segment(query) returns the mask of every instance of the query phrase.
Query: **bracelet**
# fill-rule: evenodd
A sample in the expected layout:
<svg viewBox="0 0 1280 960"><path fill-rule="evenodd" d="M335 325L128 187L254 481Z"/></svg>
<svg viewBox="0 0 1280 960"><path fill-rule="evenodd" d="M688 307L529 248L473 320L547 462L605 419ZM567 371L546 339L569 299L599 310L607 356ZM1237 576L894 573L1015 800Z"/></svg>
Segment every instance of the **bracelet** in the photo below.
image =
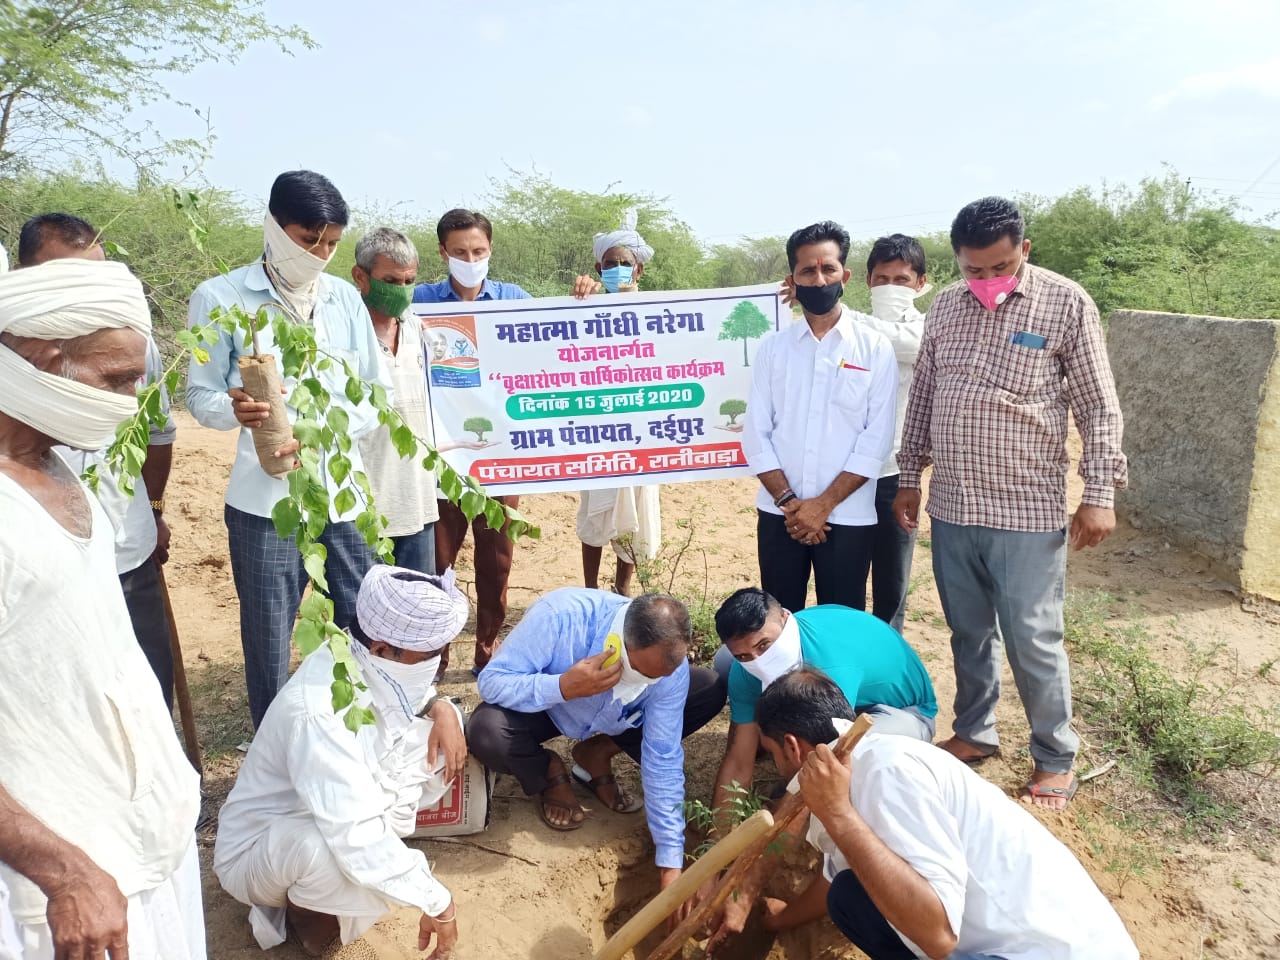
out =
<svg viewBox="0 0 1280 960"><path fill-rule="evenodd" d="M795 499L796 495L791 487L787 487L778 497L774 498L774 502L775 506L780 506L791 499Z"/></svg>
<svg viewBox="0 0 1280 960"><path fill-rule="evenodd" d="M159 513L163 513L165 507L165 503L164 499L153 499L150 501L152 512Z"/></svg>

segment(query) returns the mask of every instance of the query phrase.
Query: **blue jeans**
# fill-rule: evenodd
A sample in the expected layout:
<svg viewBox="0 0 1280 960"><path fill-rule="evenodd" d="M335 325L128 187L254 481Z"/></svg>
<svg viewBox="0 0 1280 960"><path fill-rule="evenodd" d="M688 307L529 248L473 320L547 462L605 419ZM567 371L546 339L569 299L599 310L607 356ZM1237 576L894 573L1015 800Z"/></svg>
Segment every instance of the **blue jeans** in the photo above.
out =
<svg viewBox="0 0 1280 960"><path fill-rule="evenodd" d="M240 605L241 636L250 711L255 729L259 726L272 700L288 679L291 637L308 576L293 538L280 539L270 518L263 518L226 506L224 515L227 526L232 573ZM334 607L334 622L345 630L355 618L355 602L362 578L375 561L373 553L353 523L329 523L319 540L327 549L325 573Z"/></svg>
<svg viewBox="0 0 1280 960"><path fill-rule="evenodd" d="M417 533L391 538L394 549L395 565L404 568L435 576L436 572L435 522L426 525Z"/></svg>
<svg viewBox="0 0 1280 960"><path fill-rule="evenodd" d="M877 520L873 535L871 551L872 610L874 616L888 623L901 635L903 628L906 601L909 587L916 533L904 531L893 516L892 505L899 488L899 476L880 477L877 483L875 501Z"/></svg>
<svg viewBox="0 0 1280 960"><path fill-rule="evenodd" d="M1010 531L974 525L957 525L932 520L932 551L935 580L952 639L956 684L954 732L958 738L987 752L998 747L994 710L1000 698L1002 656L1005 651L1031 728L1030 750L1036 769L1061 774L1071 770L1080 741L1071 726L1072 700L1068 658L1063 645L1066 550L1065 529L1043 533Z"/></svg>

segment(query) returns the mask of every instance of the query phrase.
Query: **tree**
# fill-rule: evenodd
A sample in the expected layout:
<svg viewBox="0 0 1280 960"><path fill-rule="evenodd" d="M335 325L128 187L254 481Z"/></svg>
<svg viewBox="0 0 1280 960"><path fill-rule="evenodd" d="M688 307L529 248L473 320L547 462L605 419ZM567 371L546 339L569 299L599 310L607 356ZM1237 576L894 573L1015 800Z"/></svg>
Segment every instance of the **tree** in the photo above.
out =
<svg viewBox="0 0 1280 960"><path fill-rule="evenodd" d="M472 417L464 420L463 427L464 431L476 433L477 437L477 441L483 443L485 439L484 434L493 430L494 426L489 419L482 417Z"/></svg>
<svg viewBox="0 0 1280 960"><path fill-rule="evenodd" d="M730 399L724 401L721 405L719 411L721 415L729 417L729 426L736 425L737 418L745 413L747 408L746 402L740 399Z"/></svg>
<svg viewBox="0 0 1280 960"><path fill-rule="evenodd" d="M750 366L748 355L748 341L765 335L770 329L768 318L755 304L748 300L743 300L735 306L723 324L718 340L742 339L743 343L744 366Z"/></svg>
<svg viewBox="0 0 1280 960"><path fill-rule="evenodd" d="M262 0L0 0L0 160L56 153L63 157L81 147L96 155L104 151L131 158L141 169L153 158L143 131L128 128L124 116L133 106L172 98L163 81L164 74L185 73L206 62L235 62L250 45L262 41L274 42L286 53L296 44L310 49L316 45L301 27L275 27L261 11ZM197 143L161 143L161 147L193 154Z"/></svg>

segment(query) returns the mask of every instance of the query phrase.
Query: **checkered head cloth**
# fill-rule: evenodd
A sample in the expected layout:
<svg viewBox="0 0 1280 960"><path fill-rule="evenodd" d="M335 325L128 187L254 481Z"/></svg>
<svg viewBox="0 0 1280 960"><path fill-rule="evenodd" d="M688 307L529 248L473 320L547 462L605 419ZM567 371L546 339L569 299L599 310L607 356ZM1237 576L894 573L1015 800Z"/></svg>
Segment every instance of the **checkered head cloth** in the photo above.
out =
<svg viewBox="0 0 1280 960"><path fill-rule="evenodd" d="M453 568L438 577L403 568L376 563L364 577L357 596L356 615L360 629L372 640L381 641L402 649L429 652L443 648L461 632L468 615L468 600L456 587Z"/></svg>

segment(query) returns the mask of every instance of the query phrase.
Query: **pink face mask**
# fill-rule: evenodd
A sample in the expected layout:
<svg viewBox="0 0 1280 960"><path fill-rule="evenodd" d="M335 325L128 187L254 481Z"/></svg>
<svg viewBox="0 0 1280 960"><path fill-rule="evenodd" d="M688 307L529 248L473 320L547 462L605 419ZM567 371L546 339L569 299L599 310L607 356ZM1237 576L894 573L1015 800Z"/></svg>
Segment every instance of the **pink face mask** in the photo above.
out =
<svg viewBox="0 0 1280 960"><path fill-rule="evenodd" d="M1004 302L1017 286L1019 281L1018 276L1014 275L983 279L969 278L966 282L970 290L985 308L990 311L995 311L998 306Z"/></svg>

